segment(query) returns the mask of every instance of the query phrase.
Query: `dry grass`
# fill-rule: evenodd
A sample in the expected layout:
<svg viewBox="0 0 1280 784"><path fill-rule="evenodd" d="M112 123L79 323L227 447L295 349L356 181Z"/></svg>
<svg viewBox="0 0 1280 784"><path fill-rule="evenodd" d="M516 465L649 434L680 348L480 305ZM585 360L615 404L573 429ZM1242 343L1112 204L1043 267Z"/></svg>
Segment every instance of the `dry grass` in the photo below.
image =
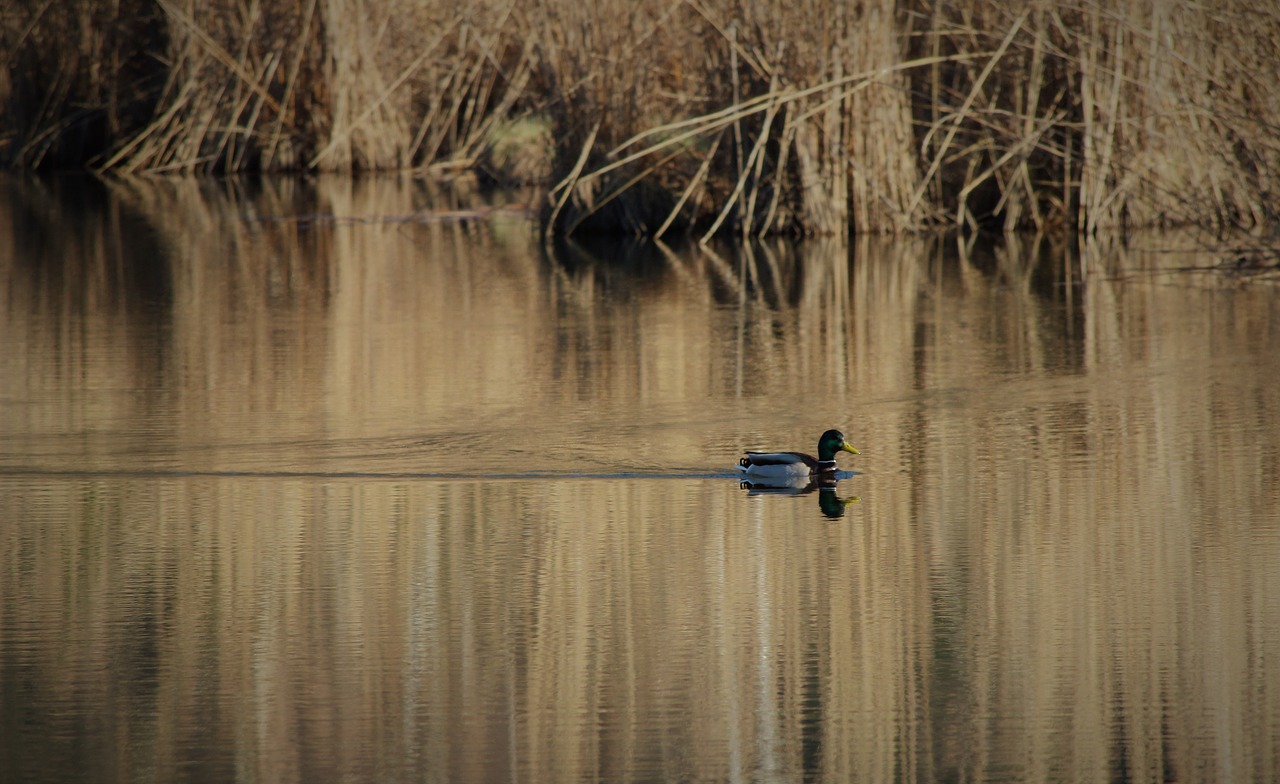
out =
<svg viewBox="0 0 1280 784"><path fill-rule="evenodd" d="M938 92L930 106L960 106L953 118L935 110L925 117L930 129L959 129L955 138L930 135L928 148L936 166L935 198L952 209L959 223L995 216L1010 225L1071 223L1086 232L1138 225L1198 224L1258 228L1276 220L1267 195L1275 188L1280 151L1277 123L1280 119L1280 14L1272 4L1241 2L1199 5L1188 3L1128 3L1114 9L1107 5L1050 3L1042 0L1025 7L984 6L975 13L940 12L928 21L927 45L933 52L968 51L995 44L994 31L1018 28L1008 46L999 49L1005 63L976 75L971 68L944 69L931 83Z"/></svg>
<svg viewBox="0 0 1280 784"><path fill-rule="evenodd" d="M1217 228L1273 229L1277 218L1271 195L1280 188L1280 10L1260 0L1107 3L974 0L953 4L871 0L856 7L830 0L619 2L477 0L461 7L437 1L306 0L299 4L124 0L118 2L18 0L0 14L0 160L16 167L77 166L142 173L229 171L420 169L440 174L483 168L500 181L555 177L546 218L557 232L603 229L649 234L900 232L947 226L1057 227L1090 233L1139 225L1197 224Z"/></svg>

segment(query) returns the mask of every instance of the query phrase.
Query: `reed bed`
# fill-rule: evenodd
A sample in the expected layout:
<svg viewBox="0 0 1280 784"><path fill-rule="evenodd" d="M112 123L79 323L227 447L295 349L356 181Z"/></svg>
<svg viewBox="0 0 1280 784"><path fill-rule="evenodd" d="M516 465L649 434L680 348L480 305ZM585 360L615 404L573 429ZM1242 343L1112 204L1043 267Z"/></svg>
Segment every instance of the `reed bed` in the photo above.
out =
<svg viewBox="0 0 1280 784"><path fill-rule="evenodd" d="M716 234L907 232L940 227L1065 229L1091 233L1141 226L1193 225L1274 233L1278 219L1272 196L1280 187L1280 9L1261 0L1085 2L970 0L954 3L872 0L853 5L830 0L619 2L479 0L460 6L438 0L305 0L301 3L174 0L18 0L0 11L0 162L17 167L81 167L135 173L410 170L440 175L475 172L495 182L543 182L549 189L544 223L558 234L600 229L658 236L674 231Z"/></svg>

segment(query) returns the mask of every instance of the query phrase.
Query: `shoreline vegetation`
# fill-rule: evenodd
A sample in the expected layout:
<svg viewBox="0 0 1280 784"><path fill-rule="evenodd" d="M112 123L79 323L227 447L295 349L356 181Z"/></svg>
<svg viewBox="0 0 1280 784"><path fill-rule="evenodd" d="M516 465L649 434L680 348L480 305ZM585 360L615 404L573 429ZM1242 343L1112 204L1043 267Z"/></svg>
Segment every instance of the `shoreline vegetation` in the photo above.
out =
<svg viewBox="0 0 1280 784"><path fill-rule="evenodd" d="M885 233L991 228L1100 233L1143 227L1194 226L1221 233L1242 230L1274 242L1280 189L1280 8L1261 0L1134 2L1123 4L963 0L957 3L811 0L735 3L704 0L579 3L573 0L444 2L117 0L14 0L0 14L0 166L23 169L79 169L134 175L397 171L440 178L473 174L499 185L540 184L548 193L541 220L551 232L608 231L648 236Z"/></svg>

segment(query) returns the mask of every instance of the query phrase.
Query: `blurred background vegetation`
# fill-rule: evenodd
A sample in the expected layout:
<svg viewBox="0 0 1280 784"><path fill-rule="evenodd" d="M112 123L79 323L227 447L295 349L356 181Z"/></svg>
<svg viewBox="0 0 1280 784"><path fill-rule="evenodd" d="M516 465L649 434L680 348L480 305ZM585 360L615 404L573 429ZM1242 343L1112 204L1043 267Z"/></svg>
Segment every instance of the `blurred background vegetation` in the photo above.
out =
<svg viewBox="0 0 1280 784"><path fill-rule="evenodd" d="M760 0L600 0L480 0L462 5L442 0L235 0L9 0L0 11L0 166L31 169L88 169L123 174L393 171L435 176L475 175L497 184L538 183L551 189L544 220L563 232L586 226L658 236L674 228L741 233L900 232L947 226L1096 230L1177 225L1272 232L1280 161L1280 8L1263 0L1091 2Z"/></svg>

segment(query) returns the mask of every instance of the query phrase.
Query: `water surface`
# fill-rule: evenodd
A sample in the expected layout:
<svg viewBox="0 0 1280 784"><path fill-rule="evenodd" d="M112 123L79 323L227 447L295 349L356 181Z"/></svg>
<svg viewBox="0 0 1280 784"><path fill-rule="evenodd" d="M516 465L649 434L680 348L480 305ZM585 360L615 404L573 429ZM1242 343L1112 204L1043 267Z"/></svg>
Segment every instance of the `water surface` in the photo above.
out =
<svg viewBox="0 0 1280 784"><path fill-rule="evenodd" d="M503 212L482 223L456 220L479 199L407 182L324 180L308 183L10 181L0 188L0 761L4 781L1084 781L1270 781L1280 778L1280 307L1274 288L1167 271L1194 258L1168 236L1147 242L1161 251L1027 241L983 250L924 240L672 249L584 241L544 249L528 222ZM830 425L860 448L835 488L765 492L740 487L733 467L742 449L810 448Z"/></svg>

